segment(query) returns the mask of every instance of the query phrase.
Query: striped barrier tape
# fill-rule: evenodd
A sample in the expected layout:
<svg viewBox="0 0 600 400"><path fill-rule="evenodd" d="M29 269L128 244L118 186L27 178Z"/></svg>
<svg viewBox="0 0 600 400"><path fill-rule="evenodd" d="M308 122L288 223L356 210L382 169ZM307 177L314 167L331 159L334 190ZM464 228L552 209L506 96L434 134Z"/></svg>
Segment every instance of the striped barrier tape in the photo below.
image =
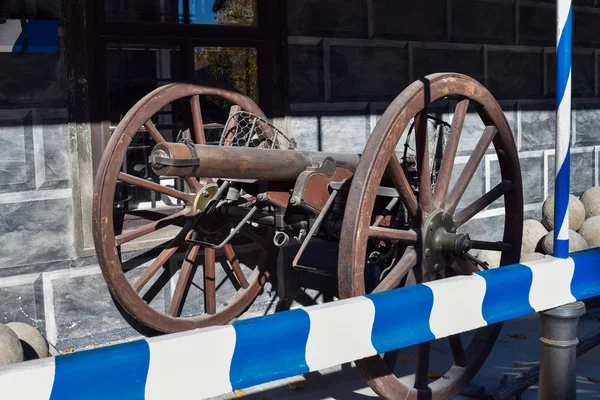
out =
<svg viewBox="0 0 600 400"><path fill-rule="evenodd" d="M462 332L592 297L600 294L600 248L577 253L563 260L549 256L543 259L482 272L339 301L237 322L231 325L207 328L17 364L0 369L0 396L3 400L115 399L203 399L268 382L330 367L373 355Z"/></svg>
<svg viewBox="0 0 600 400"><path fill-rule="evenodd" d="M570 189L570 135L571 113L571 64L572 8L570 0L557 0L557 98L556 102L557 112L556 135L555 170L556 175L555 188L554 239L554 256L562 258L568 257L569 249L569 217L568 208Z"/></svg>
<svg viewBox="0 0 600 400"><path fill-rule="evenodd" d="M23 52L32 53L56 53L58 50L58 25L56 20L22 20L7 20L0 25L0 52L8 52L19 53Z"/></svg>

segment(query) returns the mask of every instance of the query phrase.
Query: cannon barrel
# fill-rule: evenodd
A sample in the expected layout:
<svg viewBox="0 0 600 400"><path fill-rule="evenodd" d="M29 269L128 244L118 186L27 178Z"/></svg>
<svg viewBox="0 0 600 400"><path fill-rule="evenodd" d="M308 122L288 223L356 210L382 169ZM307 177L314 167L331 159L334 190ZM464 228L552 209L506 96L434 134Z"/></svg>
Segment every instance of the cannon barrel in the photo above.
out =
<svg viewBox="0 0 600 400"><path fill-rule="evenodd" d="M225 146L197 145L189 146L182 143L160 143L155 146L150 157L150 162L155 173L161 176L190 177L204 177L234 179L251 179L281 181L294 181L306 168L322 166L327 159L331 159L338 165L342 165L351 170L355 170L360 158L359 154L345 153L333 153L287 150L274 150L259 148L252 148Z"/></svg>

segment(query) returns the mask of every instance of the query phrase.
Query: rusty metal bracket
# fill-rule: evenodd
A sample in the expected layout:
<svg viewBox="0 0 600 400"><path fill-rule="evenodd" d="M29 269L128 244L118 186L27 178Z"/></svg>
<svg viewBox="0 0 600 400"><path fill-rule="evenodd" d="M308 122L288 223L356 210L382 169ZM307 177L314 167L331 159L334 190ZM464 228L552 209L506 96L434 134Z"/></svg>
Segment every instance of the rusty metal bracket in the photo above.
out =
<svg viewBox="0 0 600 400"><path fill-rule="evenodd" d="M306 248L309 242L312 238L319 228L334 200L338 193L337 189L333 191L308 233L306 237L303 241L292 263L292 267L295 269L300 269L309 270L314 273L322 274L327 275L331 274L323 272L315 268L299 265L299 260Z"/></svg>

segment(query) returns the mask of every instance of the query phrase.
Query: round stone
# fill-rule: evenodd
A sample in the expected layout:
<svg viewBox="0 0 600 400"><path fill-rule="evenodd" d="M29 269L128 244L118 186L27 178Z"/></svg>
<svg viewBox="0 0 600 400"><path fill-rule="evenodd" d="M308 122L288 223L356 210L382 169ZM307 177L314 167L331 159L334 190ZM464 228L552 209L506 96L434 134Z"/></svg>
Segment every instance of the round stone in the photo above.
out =
<svg viewBox="0 0 600 400"><path fill-rule="evenodd" d="M585 220L582 226L579 230L578 233L583 236L587 243L590 248L600 247L600 216L593 216Z"/></svg>
<svg viewBox="0 0 600 400"><path fill-rule="evenodd" d="M569 230L569 253L588 249L588 245L586 241L583 236L573 230ZM542 243L542 248L546 254L553 254L554 231L552 230L543 238Z"/></svg>
<svg viewBox="0 0 600 400"><path fill-rule="evenodd" d="M522 255L520 259L520 262L525 262L532 261L544 258L544 254L537 252L532 252L534 253L530 253Z"/></svg>
<svg viewBox="0 0 600 400"><path fill-rule="evenodd" d="M596 216L600 216L600 187L591 187L583 193L580 199L585 209L585 219L590 218Z"/></svg>
<svg viewBox="0 0 600 400"><path fill-rule="evenodd" d="M585 208L582 202L576 197L572 195L569 195L569 229L576 231L581 227L585 219ZM554 229L554 206L555 200L554 196L549 196L543 204L542 213L542 224L549 230Z"/></svg>
<svg viewBox="0 0 600 400"><path fill-rule="evenodd" d="M501 252L486 250L481 250L478 255L477 258L480 260L488 263L488 268L491 269L498 268L500 265L501 256Z"/></svg>
<svg viewBox="0 0 600 400"><path fill-rule="evenodd" d="M523 235L521 253L521 257L526 254L541 250L541 239L547 235L548 231L539 221L531 219L524 221L523 226Z"/></svg>
<svg viewBox="0 0 600 400"><path fill-rule="evenodd" d="M6 324L17 336L20 339L25 360L29 360L48 357L49 355L49 349L47 341L45 339L37 329L27 324L19 322L14 322Z"/></svg>
<svg viewBox="0 0 600 400"><path fill-rule="evenodd" d="M4 324L0 324L0 365L5 365L18 363L24 361L23 349L20 340L14 332Z"/></svg>

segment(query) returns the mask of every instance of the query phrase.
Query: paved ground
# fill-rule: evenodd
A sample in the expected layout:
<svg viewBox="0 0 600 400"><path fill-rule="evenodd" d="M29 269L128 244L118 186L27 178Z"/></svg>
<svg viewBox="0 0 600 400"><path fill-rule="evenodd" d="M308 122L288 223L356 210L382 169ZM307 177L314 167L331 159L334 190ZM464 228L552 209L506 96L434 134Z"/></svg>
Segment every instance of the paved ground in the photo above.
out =
<svg viewBox="0 0 600 400"><path fill-rule="evenodd" d="M240 398L258 400L292 399L297 400L359 400L377 397L360 378L352 363L309 374L305 378L301 377L280 381L248 389L240 396L232 394L218 398L223 399ZM484 387L488 392L498 387L505 381L510 381L538 363L540 348L539 340L540 322L537 313L505 323L499 339L487 361L473 382L473 389ZM600 398L600 345L577 359L577 398L583 400ZM432 362L430 370L442 373L450 358L449 347L442 341L437 341L432 348ZM397 374L409 379L414 370L414 347L400 350ZM596 316L588 316L581 320L578 331L580 337L600 328L600 319ZM534 386L522 394L522 399L537 399L537 387ZM303 389L290 390L288 382L303 382ZM470 397L460 396L456 399L467 399Z"/></svg>

